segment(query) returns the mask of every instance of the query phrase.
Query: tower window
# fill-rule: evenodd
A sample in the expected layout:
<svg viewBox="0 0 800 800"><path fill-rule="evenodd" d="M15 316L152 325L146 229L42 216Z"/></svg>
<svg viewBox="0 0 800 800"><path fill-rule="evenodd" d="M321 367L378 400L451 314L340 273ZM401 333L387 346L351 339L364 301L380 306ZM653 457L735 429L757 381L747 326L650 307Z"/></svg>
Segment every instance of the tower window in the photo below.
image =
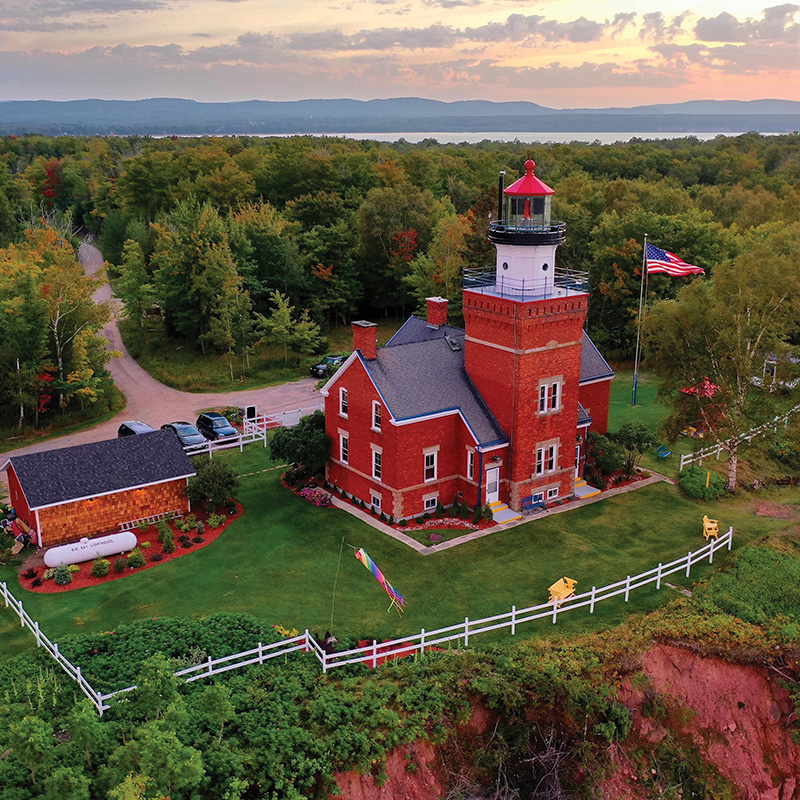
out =
<svg viewBox="0 0 800 800"><path fill-rule="evenodd" d="M507 262L503 262L502 264L502 268L503 270L507 270L509 265L508 264Z"/></svg>
<svg viewBox="0 0 800 800"><path fill-rule="evenodd" d="M437 453L435 452L425 453L424 460L424 481L429 481L436 480L437 476Z"/></svg>
<svg viewBox="0 0 800 800"><path fill-rule="evenodd" d="M348 392L346 388L340 388L339 397L339 412L341 416L346 417L348 416Z"/></svg>
<svg viewBox="0 0 800 800"><path fill-rule="evenodd" d="M535 472L536 476L554 472L556 467L557 444L551 444L546 446L538 448L536 452L536 461Z"/></svg>
<svg viewBox="0 0 800 800"><path fill-rule="evenodd" d="M545 272L549 269L549 265L546 263L545 262L542 266L542 271L546 271Z"/></svg>
<svg viewBox="0 0 800 800"><path fill-rule="evenodd" d="M542 379L539 384L538 405L538 411L539 415L555 413L561 411L562 399L562 389L563 379L560 375L558 377Z"/></svg>

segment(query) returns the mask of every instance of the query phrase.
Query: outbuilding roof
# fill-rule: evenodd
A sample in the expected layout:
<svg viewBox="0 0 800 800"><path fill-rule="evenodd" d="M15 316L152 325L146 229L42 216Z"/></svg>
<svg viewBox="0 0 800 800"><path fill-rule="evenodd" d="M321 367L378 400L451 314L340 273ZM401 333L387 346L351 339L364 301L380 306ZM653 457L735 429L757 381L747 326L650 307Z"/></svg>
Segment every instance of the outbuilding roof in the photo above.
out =
<svg viewBox="0 0 800 800"><path fill-rule="evenodd" d="M3 466L4 470L10 464L14 469L31 510L191 476L196 473L173 431L159 431L12 457Z"/></svg>

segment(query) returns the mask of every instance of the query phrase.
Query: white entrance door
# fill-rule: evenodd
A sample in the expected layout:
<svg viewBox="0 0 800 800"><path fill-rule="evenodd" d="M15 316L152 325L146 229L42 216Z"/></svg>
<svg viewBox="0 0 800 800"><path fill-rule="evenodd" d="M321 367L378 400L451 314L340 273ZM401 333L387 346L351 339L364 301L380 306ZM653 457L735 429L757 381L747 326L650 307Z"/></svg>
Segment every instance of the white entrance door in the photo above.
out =
<svg viewBox="0 0 800 800"><path fill-rule="evenodd" d="M486 503L489 504L499 501L499 483L500 467L496 468L491 468L486 471Z"/></svg>
<svg viewBox="0 0 800 800"><path fill-rule="evenodd" d="M575 458L575 466L574 475L576 479L580 479L581 455L581 445L576 443Z"/></svg>

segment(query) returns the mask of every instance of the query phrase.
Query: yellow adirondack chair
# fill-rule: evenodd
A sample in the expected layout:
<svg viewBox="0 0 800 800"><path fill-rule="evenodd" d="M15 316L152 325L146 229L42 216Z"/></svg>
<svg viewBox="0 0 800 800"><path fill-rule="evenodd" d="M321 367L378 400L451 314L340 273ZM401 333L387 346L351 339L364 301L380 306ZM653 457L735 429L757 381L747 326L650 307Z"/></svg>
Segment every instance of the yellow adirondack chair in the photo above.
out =
<svg viewBox="0 0 800 800"><path fill-rule="evenodd" d="M703 520L703 531L704 539L707 540L710 538L718 539L719 535L719 520L710 519L707 515L704 515Z"/></svg>
<svg viewBox="0 0 800 800"><path fill-rule="evenodd" d="M576 580L566 577L564 577L552 584L549 588L550 597L548 602L554 602L559 604L569 597L574 594L574 591L577 584Z"/></svg>

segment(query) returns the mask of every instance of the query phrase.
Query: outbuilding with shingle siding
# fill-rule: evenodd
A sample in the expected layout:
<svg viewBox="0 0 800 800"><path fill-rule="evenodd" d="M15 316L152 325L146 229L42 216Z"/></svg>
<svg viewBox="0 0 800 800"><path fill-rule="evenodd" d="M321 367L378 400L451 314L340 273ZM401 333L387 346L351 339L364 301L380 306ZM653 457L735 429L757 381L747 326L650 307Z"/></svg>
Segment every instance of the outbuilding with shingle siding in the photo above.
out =
<svg viewBox="0 0 800 800"><path fill-rule="evenodd" d="M0 469L7 470L11 503L18 515L37 532L39 546L50 546L120 529L123 524L173 511L182 514L191 510L185 488L195 470L172 431L156 432L11 457Z"/></svg>

